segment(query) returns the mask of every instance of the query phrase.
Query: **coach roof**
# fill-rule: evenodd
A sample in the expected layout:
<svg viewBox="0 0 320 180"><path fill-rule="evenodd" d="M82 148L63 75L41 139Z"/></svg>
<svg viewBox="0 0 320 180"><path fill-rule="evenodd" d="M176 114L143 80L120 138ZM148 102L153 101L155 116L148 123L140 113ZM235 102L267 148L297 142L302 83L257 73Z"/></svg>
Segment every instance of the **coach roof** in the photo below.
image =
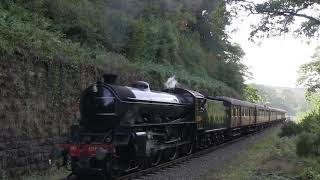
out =
<svg viewBox="0 0 320 180"><path fill-rule="evenodd" d="M228 97L222 96L219 96L215 97L206 97L209 99L224 101L229 103L233 105L236 105L248 107L255 107L256 105L256 104L244 101L243 101L236 99Z"/></svg>

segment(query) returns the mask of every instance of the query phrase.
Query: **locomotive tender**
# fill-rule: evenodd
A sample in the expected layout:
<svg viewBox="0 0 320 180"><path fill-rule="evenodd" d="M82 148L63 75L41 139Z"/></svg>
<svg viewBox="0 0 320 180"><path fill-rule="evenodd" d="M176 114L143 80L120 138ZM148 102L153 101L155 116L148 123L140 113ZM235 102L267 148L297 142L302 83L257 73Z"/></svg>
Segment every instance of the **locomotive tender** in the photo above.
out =
<svg viewBox="0 0 320 180"><path fill-rule="evenodd" d="M108 179L144 168L155 166L164 161L169 161L181 156L190 154L196 150L203 149L260 129L284 120L286 112L282 110L255 104L227 97L207 97L195 91L181 88L166 89L160 92L150 90L148 82L139 81L130 87L115 85L116 75L104 75L105 81L94 84L87 88L81 96L80 107L81 118L78 126L73 126L70 141L61 145L65 165L75 175L79 177L92 176L98 176L102 179Z"/></svg>

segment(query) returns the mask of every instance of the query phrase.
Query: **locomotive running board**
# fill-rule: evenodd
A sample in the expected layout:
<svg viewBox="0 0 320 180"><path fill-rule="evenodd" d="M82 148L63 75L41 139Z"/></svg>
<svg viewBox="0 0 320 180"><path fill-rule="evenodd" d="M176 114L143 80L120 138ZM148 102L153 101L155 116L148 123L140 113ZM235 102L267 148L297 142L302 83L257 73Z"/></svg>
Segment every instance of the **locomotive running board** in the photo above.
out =
<svg viewBox="0 0 320 180"><path fill-rule="evenodd" d="M138 127L137 128L141 127L145 127L160 126L174 125L178 125L193 124L197 124L194 122L178 122L176 123L147 123L135 125L129 126L121 126L123 127L134 128Z"/></svg>
<svg viewBox="0 0 320 180"><path fill-rule="evenodd" d="M208 133L220 131L227 130L227 128L219 128L221 129L216 129L206 130L205 133Z"/></svg>

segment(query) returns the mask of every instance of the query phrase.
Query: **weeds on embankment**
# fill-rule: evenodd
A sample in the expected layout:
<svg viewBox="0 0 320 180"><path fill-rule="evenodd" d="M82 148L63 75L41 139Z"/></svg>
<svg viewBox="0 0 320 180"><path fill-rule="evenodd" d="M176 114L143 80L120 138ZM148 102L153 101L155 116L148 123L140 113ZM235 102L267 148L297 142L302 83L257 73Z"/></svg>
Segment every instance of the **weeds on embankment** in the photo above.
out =
<svg viewBox="0 0 320 180"><path fill-rule="evenodd" d="M259 141L258 143L248 146L247 150L240 154L237 158L233 160L224 167L221 167L221 171L206 175L204 179L242 180L240 179L246 180L250 179L259 180L273 180L302 179L320 179L319 172L320 163L314 158L298 156L296 152L296 143L299 138L295 136L287 137L280 137L279 134L282 130L276 130Z"/></svg>

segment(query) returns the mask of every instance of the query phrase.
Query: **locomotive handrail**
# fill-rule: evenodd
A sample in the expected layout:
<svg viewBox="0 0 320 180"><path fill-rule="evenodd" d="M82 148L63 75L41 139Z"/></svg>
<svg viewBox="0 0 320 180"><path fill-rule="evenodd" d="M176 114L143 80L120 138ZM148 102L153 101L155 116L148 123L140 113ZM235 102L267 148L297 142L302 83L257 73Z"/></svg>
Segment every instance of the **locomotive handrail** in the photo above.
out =
<svg viewBox="0 0 320 180"><path fill-rule="evenodd" d="M211 132L218 131L227 130L227 128L218 128L220 129L216 129L206 130L206 132Z"/></svg>
<svg viewBox="0 0 320 180"><path fill-rule="evenodd" d="M126 99L130 101L119 100L121 101L119 102L131 103L142 102L146 104L158 104L165 105L180 106L189 106L193 104L185 103L173 103L169 102L153 101L144 100L132 98L128 98Z"/></svg>
<svg viewBox="0 0 320 180"><path fill-rule="evenodd" d="M175 123L146 123L134 125L129 125L127 126L125 125L121 127L130 127L128 128L137 127L144 127L149 126L147 127L154 126L158 126L173 125L179 125L192 124L196 124L196 122L179 122Z"/></svg>

